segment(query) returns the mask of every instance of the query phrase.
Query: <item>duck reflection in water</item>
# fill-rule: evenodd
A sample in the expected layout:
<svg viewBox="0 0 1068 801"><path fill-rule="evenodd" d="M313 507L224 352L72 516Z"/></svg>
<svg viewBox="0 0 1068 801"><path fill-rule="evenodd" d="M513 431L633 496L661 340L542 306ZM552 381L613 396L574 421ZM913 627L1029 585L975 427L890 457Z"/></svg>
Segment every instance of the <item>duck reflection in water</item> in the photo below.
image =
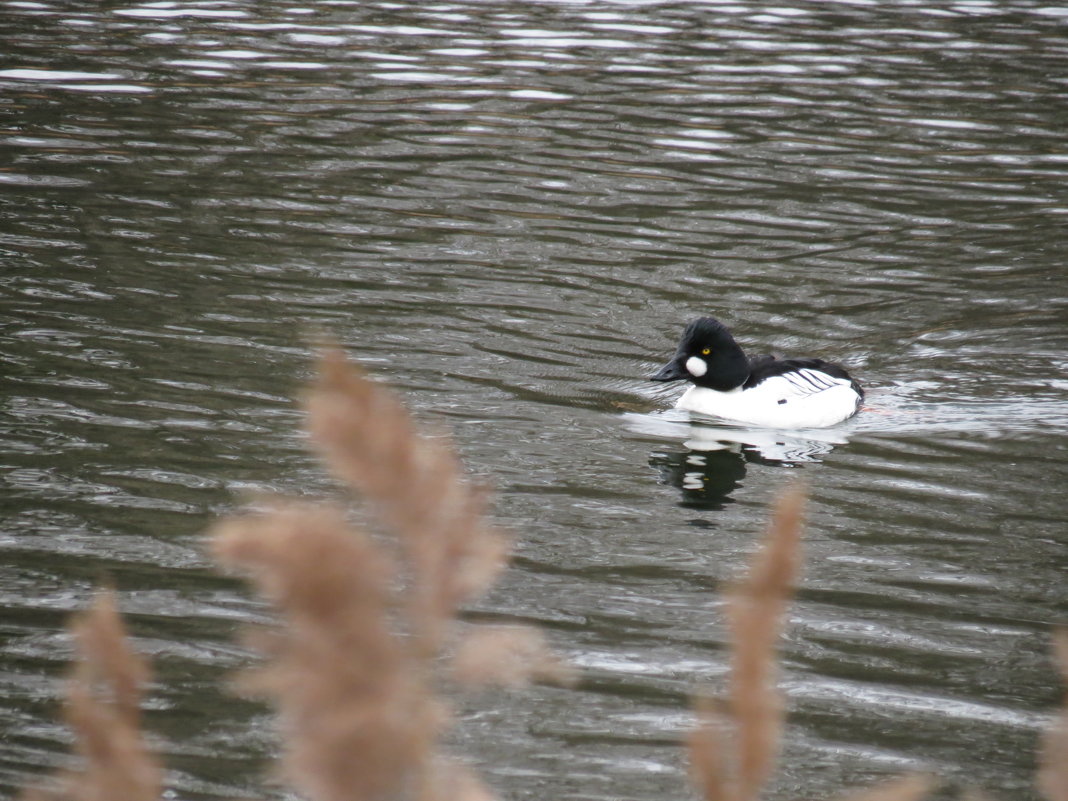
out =
<svg viewBox="0 0 1068 801"><path fill-rule="evenodd" d="M648 463L658 470L662 483L674 486L682 492L681 506L694 509L717 510L731 502L730 496L741 484L747 470L745 459L741 453L727 450L702 452L688 451L677 452L653 452Z"/></svg>
<svg viewBox="0 0 1068 801"><path fill-rule="evenodd" d="M672 420L667 415L628 415L628 427L641 433L681 440L682 450L658 449L650 455L649 464L658 470L662 483L677 487L682 493L682 507L717 511L732 501L730 496L743 482L750 464L790 468L819 461L837 445L847 443L846 431L839 430L780 431L697 423L690 421Z"/></svg>

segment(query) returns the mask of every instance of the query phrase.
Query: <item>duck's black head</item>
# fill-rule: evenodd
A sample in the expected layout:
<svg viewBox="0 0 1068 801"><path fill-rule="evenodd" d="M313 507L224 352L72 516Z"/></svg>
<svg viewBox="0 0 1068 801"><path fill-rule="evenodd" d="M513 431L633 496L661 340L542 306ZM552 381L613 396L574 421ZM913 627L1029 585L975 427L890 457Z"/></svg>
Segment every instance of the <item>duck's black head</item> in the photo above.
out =
<svg viewBox="0 0 1068 801"><path fill-rule="evenodd" d="M749 361L729 331L723 324L711 317L702 317L692 321L684 331L677 350L671 361L650 379L656 381L691 380L695 385L721 391L733 389L742 385L749 376Z"/></svg>

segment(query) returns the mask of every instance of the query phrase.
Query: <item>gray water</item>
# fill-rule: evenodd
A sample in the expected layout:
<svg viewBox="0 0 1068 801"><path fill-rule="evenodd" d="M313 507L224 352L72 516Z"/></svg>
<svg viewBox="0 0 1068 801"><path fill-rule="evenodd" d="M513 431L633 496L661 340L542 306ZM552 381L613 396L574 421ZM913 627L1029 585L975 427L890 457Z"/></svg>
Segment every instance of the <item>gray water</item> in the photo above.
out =
<svg viewBox="0 0 1068 801"><path fill-rule="evenodd" d="M777 491L800 474L812 488L805 577L785 635L783 679L791 719L773 798L815 797L917 768L1015 800L1031 798L1036 740L1061 695L1048 654L1051 627L1066 615L1065 459L1068 446L1068 10L1039 2L876 3L634 2L176 2L81 4L25 0L0 7L0 461L4 486L0 510L0 787L6 793L61 763L69 742L56 712L69 645L63 625L103 580L115 584L137 641L159 671L147 720L166 757L174 798L201 799L255 795L275 746L266 709L227 694L224 680L249 660L233 635L266 612L236 581L218 575L202 552L203 529L255 491L325 494L334 486L304 447L296 398L310 371L307 341L325 329L402 394L422 421L451 428L470 472L496 485L495 517L516 534L515 566L473 615L536 622L585 673L580 687L495 694L465 702L455 743L506 799L688 798L680 742L696 687L721 687L727 663L720 589L746 563ZM747 348L840 360L868 388L868 410L818 437L694 425L669 407L679 390L644 380L670 355L685 321L701 313L723 318Z"/></svg>

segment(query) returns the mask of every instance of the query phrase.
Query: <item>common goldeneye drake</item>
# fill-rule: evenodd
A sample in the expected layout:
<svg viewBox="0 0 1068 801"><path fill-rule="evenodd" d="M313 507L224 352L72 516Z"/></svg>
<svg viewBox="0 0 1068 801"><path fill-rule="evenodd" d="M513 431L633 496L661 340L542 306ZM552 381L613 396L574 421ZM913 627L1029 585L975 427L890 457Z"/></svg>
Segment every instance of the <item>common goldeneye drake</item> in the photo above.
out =
<svg viewBox="0 0 1068 801"><path fill-rule="evenodd" d="M862 388L840 365L813 358L779 359L773 356L747 357L726 327L714 318L702 317L691 322L684 331L676 353L670 362L650 379L656 381L688 380L693 383L675 404L678 408L761 427L780 428L822 428L841 422L856 413L864 396Z"/></svg>

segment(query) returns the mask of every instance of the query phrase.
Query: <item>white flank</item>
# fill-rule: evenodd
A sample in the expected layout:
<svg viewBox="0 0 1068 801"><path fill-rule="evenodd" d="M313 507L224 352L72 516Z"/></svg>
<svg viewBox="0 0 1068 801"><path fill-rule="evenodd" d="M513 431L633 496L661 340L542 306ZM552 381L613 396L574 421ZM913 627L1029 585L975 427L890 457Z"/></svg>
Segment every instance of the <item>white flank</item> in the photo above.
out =
<svg viewBox="0 0 1068 801"><path fill-rule="evenodd" d="M848 380L837 378L816 370L803 369L798 371L768 378L750 389L737 389L724 392L693 386L676 403L677 408L761 427L780 428L820 428L830 426L842 421L854 414L858 406L859 397Z"/></svg>

